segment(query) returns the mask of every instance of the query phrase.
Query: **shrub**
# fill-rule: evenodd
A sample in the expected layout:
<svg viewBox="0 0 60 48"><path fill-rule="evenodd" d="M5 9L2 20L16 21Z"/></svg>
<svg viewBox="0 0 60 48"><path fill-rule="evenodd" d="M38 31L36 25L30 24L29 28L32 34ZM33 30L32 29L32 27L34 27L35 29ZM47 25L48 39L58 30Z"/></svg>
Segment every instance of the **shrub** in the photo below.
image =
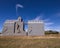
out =
<svg viewBox="0 0 60 48"><path fill-rule="evenodd" d="M59 32L50 30L49 31L45 31L45 34L59 34Z"/></svg>

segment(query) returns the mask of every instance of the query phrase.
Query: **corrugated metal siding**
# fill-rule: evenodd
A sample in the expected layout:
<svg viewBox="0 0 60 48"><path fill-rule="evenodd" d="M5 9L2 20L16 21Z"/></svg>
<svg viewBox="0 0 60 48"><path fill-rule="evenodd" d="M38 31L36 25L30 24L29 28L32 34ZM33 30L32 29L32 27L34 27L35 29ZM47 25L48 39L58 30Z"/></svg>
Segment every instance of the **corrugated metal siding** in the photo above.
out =
<svg viewBox="0 0 60 48"><path fill-rule="evenodd" d="M29 23L28 26L28 35L33 36L37 36L44 35L44 24L42 23Z"/></svg>

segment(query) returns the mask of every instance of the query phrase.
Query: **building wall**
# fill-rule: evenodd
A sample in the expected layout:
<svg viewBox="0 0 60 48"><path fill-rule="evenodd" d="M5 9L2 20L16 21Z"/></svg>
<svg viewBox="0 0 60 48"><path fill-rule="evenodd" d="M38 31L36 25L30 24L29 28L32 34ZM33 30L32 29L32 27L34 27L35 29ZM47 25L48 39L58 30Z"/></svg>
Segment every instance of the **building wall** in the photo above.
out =
<svg viewBox="0 0 60 48"><path fill-rule="evenodd" d="M23 20L22 22L21 17L19 17L16 23L15 30L15 34L19 34L22 35L27 34L23 31L25 30L22 28L24 28L23 24L24 26Z"/></svg>
<svg viewBox="0 0 60 48"><path fill-rule="evenodd" d="M28 23L28 31L26 35L26 32L24 30L24 23L21 19L21 17L20 17L16 20L7 20L4 25L2 33L4 35L14 35L27 36L25 35L32 36L37 36L44 35L44 23L39 21L30 21L32 22L28 21L27 25Z"/></svg>
<svg viewBox="0 0 60 48"><path fill-rule="evenodd" d="M4 24L4 25L2 33L5 35L13 35L14 31L14 23L8 23Z"/></svg>
<svg viewBox="0 0 60 48"><path fill-rule="evenodd" d="M23 22L18 21L16 22L15 31L15 35L22 35L20 36L24 35L22 36L26 35L25 31L23 29L23 24L24 26Z"/></svg>
<svg viewBox="0 0 60 48"><path fill-rule="evenodd" d="M28 23L28 36L37 36L44 35L44 24L42 23Z"/></svg>
<svg viewBox="0 0 60 48"><path fill-rule="evenodd" d="M26 35L25 31L23 29L23 24L24 26L23 21L22 22L20 17L16 20L8 20L4 23L3 32L2 30L3 35L22 35L20 36Z"/></svg>

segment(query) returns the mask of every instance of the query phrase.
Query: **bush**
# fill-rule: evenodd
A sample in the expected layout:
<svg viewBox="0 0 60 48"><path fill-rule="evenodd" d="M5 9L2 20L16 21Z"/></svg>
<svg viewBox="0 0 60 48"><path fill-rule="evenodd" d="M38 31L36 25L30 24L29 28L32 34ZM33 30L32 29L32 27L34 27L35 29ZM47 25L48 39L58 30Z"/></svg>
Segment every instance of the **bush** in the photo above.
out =
<svg viewBox="0 0 60 48"><path fill-rule="evenodd" d="M49 31L45 31L45 34L59 34L59 32L50 30Z"/></svg>

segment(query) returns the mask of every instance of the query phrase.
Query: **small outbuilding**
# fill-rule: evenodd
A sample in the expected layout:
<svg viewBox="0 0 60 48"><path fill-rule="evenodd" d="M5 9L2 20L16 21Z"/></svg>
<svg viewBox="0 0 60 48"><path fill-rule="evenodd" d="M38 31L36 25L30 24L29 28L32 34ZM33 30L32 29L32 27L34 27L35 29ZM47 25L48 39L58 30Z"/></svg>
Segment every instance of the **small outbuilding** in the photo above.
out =
<svg viewBox="0 0 60 48"><path fill-rule="evenodd" d="M38 21L34 20L30 20L29 22L28 20L28 36L39 36L44 35L44 25L43 21L39 20L41 21L36 20Z"/></svg>

